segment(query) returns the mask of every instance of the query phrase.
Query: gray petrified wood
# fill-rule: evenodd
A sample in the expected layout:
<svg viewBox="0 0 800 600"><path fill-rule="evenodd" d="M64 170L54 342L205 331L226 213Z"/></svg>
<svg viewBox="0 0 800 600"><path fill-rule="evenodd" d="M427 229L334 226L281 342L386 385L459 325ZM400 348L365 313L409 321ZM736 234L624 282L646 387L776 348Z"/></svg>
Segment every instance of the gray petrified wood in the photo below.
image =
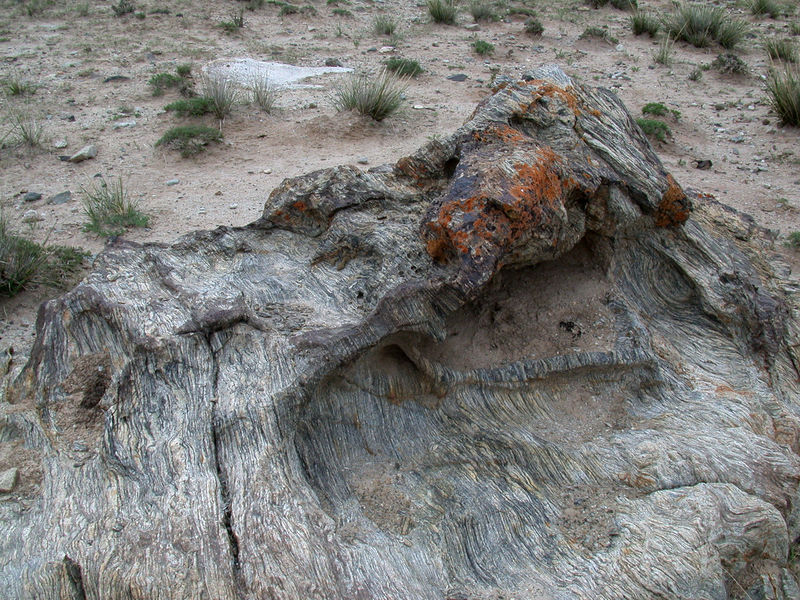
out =
<svg viewBox="0 0 800 600"><path fill-rule="evenodd" d="M248 599L686 598L796 597L789 547L798 538L798 384L795 300L768 260L769 240L751 221L702 194L682 190L664 168L618 99L610 92L578 86L556 69L546 67L518 81L503 80L459 130L392 164L367 171L341 166L285 181L268 199L262 218L246 227L192 233L169 245L112 242L80 286L41 307L31 360L7 376L0 408L0 441L20 469L18 485L0 504L0 584L5 598Z"/></svg>

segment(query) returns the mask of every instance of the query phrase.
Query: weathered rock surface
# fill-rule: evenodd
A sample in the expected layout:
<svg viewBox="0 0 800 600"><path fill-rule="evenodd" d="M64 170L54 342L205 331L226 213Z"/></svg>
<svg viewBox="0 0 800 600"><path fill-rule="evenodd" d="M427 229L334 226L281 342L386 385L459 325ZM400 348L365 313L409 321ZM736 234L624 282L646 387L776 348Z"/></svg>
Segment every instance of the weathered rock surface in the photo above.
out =
<svg viewBox="0 0 800 600"><path fill-rule="evenodd" d="M798 536L797 493L800 482L796 304L790 288L769 265L769 241L749 219L698 193L686 192L668 175L620 102L610 92L573 85L562 72L546 68L519 82L504 81L459 131L392 165L367 171L341 166L285 181L268 199L262 218L247 227L192 233L168 246L113 242L97 260L92 274L72 291L40 308L37 341L28 364L8 380L0 408L0 458L14 447L21 485L0 504L0 584L9 598L408 598L663 598L790 597L797 591L788 552Z"/></svg>

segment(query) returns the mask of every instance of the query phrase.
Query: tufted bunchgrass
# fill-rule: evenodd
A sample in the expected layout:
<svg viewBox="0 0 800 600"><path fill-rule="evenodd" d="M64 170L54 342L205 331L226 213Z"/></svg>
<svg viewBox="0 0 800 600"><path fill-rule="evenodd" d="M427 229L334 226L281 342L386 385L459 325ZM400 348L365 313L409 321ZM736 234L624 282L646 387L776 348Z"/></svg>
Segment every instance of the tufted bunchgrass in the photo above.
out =
<svg viewBox="0 0 800 600"><path fill-rule="evenodd" d="M381 121L395 113L400 109L405 100L406 80L398 77L389 70L385 69L375 76L368 74L353 75L344 80L334 91L333 104L337 110L354 110L361 114L369 116L377 121Z"/></svg>

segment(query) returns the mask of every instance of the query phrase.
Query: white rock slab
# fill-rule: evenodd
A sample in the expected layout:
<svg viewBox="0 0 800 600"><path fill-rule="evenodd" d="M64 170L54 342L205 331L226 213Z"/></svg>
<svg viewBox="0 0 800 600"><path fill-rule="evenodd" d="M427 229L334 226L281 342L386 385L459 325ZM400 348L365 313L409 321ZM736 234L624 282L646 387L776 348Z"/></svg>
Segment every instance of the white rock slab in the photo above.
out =
<svg viewBox="0 0 800 600"><path fill-rule="evenodd" d="M337 67L303 67L276 62L260 61L248 58L235 58L233 59L219 59L211 62L203 67L203 71L210 76L217 76L222 75L228 77L243 87L250 87L256 81L266 78L274 87L283 88L296 88L321 87L317 85L299 83L307 79L331 73L345 73L352 72L351 68Z"/></svg>

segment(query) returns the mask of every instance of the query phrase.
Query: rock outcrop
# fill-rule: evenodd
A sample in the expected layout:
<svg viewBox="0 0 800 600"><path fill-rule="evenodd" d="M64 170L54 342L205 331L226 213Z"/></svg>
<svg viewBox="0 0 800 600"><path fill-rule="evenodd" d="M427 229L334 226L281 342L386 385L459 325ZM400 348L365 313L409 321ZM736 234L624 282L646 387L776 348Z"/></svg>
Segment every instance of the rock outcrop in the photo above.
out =
<svg viewBox="0 0 800 600"><path fill-rule="evenodd" d="M251 599L697 598L798 597L788 551L800 534L797 509L800 476L796 299L769 261L770 240L752 221L702 194L683 189L666 171L621 103L611 92L576 85L557 69L545 67L518 81L503 80L459 130L392 164L368 171L342 166L287 180L269 196L262 218L248 226L190 233L169 246L114 241L97 260L92 273L72 291L41 306L31 360L6 382L0 409L0 457L14 456L19 482L0 505L0 584L6 598Z"/></svg>

